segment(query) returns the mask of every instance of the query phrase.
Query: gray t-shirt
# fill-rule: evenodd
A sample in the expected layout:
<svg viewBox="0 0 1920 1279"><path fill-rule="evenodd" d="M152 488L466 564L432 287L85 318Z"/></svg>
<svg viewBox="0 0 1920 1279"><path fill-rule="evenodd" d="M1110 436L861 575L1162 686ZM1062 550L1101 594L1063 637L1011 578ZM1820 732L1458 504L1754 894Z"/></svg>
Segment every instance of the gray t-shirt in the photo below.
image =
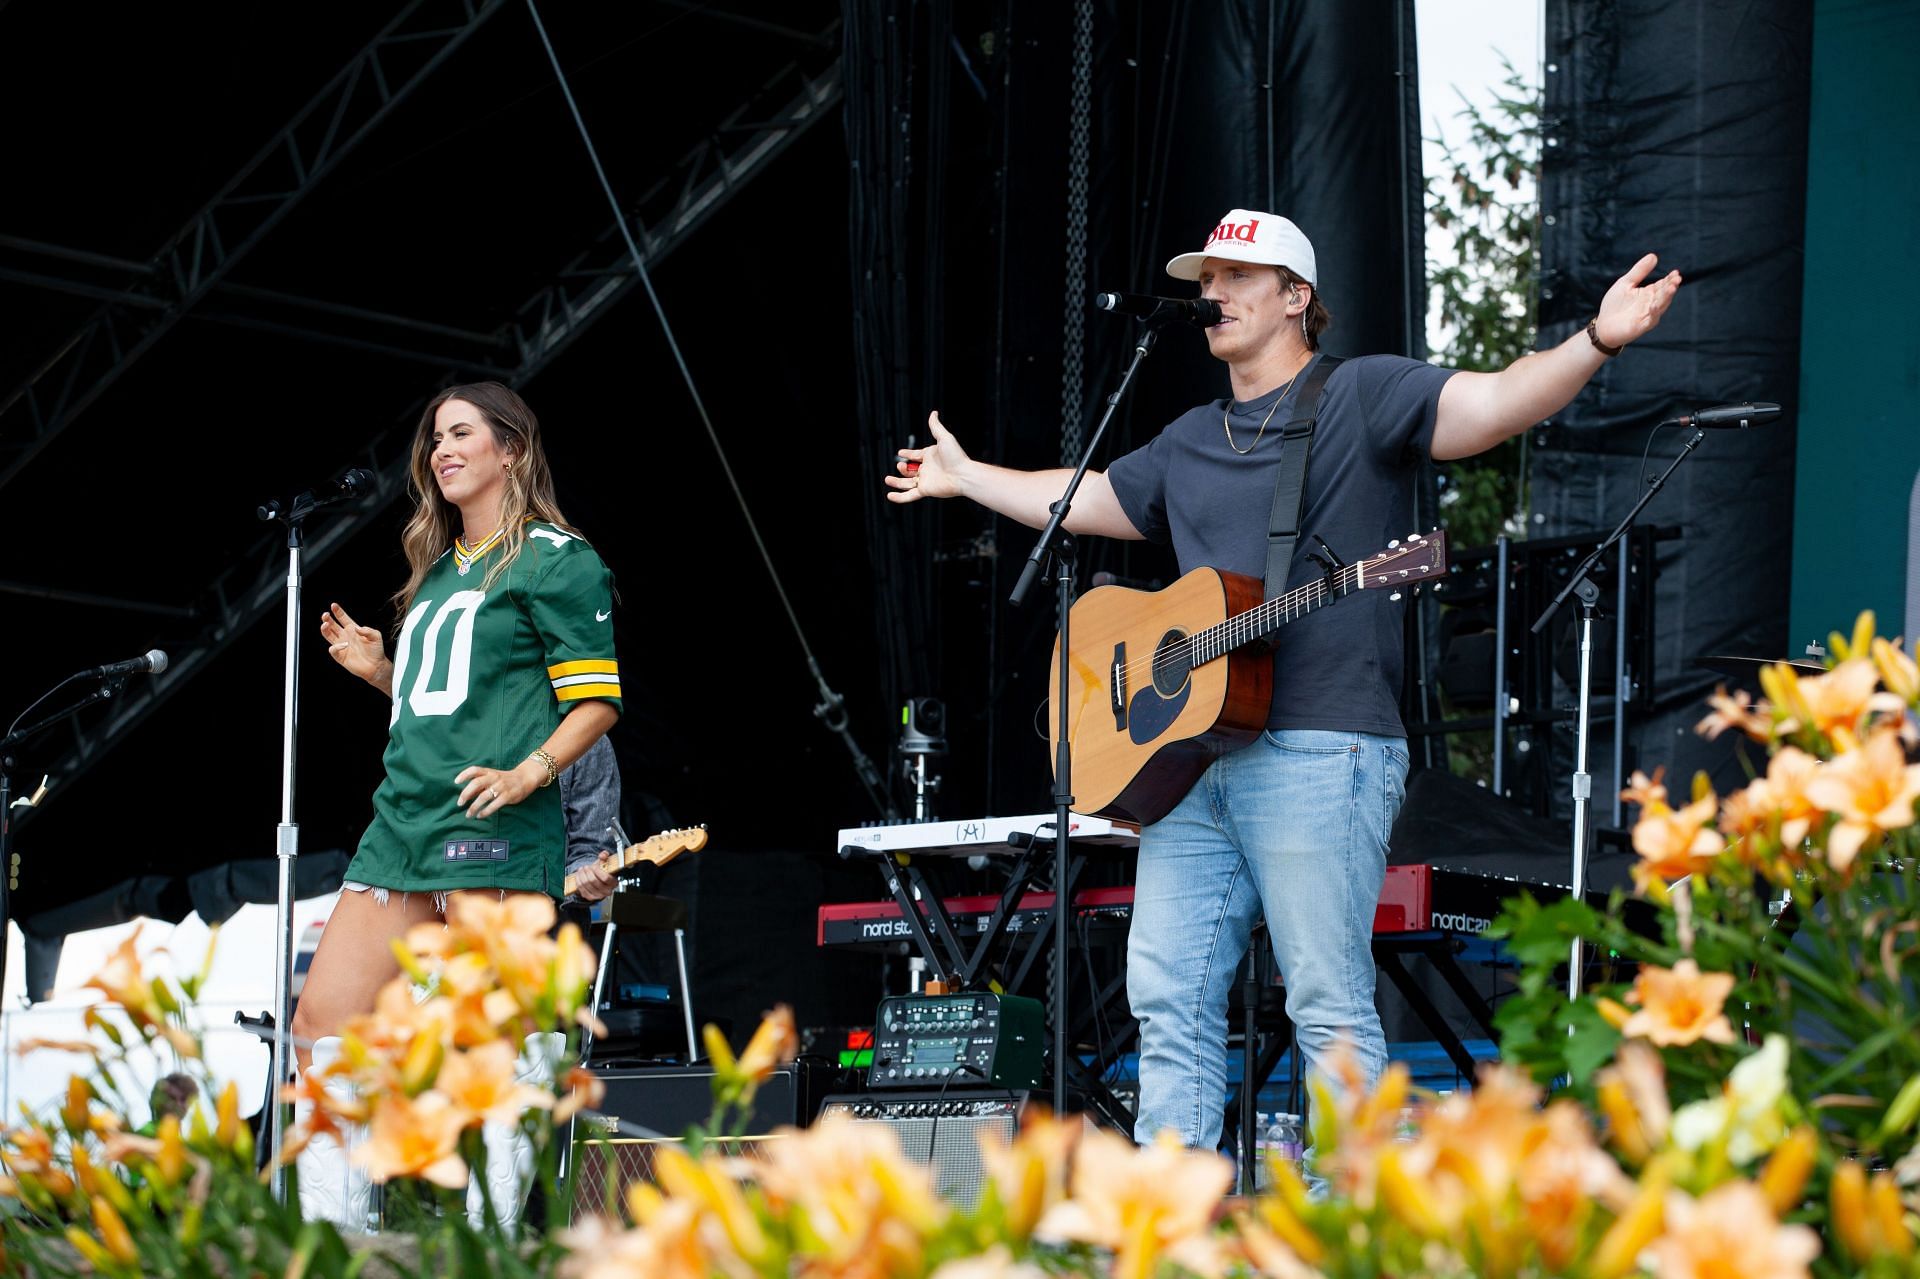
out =
<svg viewBox="0 0 1920 1279"><path fill-rule="evenodd" d="M1417 462L1430 448L1438 396L1453 371L1392 355L1348 359L1332 372L1322 393L1308 466L1301 533L1286 586L1306 585L1324 572L1306 556L1320 550L1317 533L1348 563L1376 554L1413 530L1413 481ZM1293 391L1311 375L1311 363L1289 387L1257 445L1244 455L1230 449L1221 413L1230 406L1234 445L1246 450L1276 401L1273 392L1247 404L1217 400L1183 414L1146 445L1114 461L1106 472L1126 516L1149 540L1173 546L1182 574L1201 566L1262 578L1283 426L1293 412ZM1404 601L1394 602L1389 591L1367 589L1283 626L1276 636L1274 693L1270 729L1323 729L1405 736L1397 706L1402 681Z"/></svg>

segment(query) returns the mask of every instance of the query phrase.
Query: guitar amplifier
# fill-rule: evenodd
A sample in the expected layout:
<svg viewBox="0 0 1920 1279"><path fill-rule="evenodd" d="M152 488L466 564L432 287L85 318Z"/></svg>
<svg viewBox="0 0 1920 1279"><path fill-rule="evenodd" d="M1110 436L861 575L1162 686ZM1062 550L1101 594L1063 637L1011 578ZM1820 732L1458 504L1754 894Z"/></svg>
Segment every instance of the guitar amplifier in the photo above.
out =
<svg viewBox="0 0 1920 1279"><path fill-rule="evenodd" d="M609 1064L592 1068L607 1089L596 1115L583 1114L575 1120L569 1177L576 1179L572 1221L599 1214L622 1216L627 1187L637 1181L654 1182L653 1159L662 1146L681 1145L687 1128L707 1122L713 1109L711 1086L713 1071L707 1067ZM743 1138L714 1144L726 1153L750 1156L779 1128L810 1123L836 1070L814 1061L799 1061L776 1071L758 1088Z"/></svg>
<svg viewBox="0 0 1920 1279"><path fill-rule="evenodd" d="M910 1093L891 1092L881 1096L839 1096L826 1099L820 1116L844 1115L857 1122L883 1125L893 1131L909 1160L932 1167L935 1189L943 1198L969 1205L976 1201L988 1177L981 1151L982 1140L1007 1145L1016 1136L1027 1095L1025 1091L974 1092L962 1095L932 1090Z"/></svg>

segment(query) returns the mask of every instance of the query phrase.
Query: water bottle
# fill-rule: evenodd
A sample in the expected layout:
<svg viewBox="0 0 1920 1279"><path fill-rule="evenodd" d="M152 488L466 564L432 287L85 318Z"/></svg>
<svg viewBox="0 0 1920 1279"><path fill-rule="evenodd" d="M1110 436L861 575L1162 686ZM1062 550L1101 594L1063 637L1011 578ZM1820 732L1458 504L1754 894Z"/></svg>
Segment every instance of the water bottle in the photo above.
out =
<svg viewBox="0 0 1920 1279"><path fill-rule="evenodd" d="M1299 1116L1278 1111L1258 1113L1255 1148L1256 1157L1255 1190L1267 1190L1272 1182L1271 1163L1276 1159L1289 1163L1298 1169L1303 1153L1301 1120Z"/></svg>

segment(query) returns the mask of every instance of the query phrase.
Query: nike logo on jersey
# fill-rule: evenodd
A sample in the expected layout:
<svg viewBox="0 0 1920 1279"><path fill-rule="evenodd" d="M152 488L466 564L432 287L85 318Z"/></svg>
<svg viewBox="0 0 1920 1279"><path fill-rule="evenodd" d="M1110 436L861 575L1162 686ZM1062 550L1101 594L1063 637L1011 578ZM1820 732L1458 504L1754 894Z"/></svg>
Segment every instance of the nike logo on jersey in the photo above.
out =
<svg viewBox="0 0 1920 1279"><path fill-rule="evenodd" d="M603 622L609 620L611 616L611 611L604 612L596 610L596 620Z"/></svg>
<svg viewBox="0 0 1920 1279"><path fill-rule="evenodd" d="M546 539L551 542L557 547L563 547L571 541L576 539L569 535L546 529L533 529L528 532L529 537Z"/></svg>

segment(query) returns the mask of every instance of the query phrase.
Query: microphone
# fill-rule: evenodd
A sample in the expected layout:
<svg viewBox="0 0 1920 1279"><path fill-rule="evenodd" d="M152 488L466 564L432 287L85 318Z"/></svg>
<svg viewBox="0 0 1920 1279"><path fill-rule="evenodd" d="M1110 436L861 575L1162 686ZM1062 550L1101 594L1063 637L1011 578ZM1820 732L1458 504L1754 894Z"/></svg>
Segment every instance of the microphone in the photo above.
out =
<svg viewBox="0 0 1920 1279"><path fill-rule="evenodd" d="M373 471L365 468L351 468L342 472L327 484L315 487L286 500L270 499L257 507L257 515L263 522L286 518L303 519L313 511L352 500L375 491L376 477Z"/></svg>
<svg viewBox="0 0 1920 1279"><path fill-rule="evenodd" d="M1781 412L1780 404L1768 402L1744 402L1736 404L1721 405L1699 410L1691 414L1674 419L1674 424L1699 428L1730 429L1748 429L1777 417Z"/></svg>
<svg viewBox="0 0 1920 1279"><path fill-rule="evenodd" d="M168 653L158 649L152 649L139 657L104 665L82 672L82 678L117 678L136 673L161 673L167 669L169 662Z"/></svg>
<svg viewBox="0 0 1920 1279"><path fill-rule="evenodd" d="M1222 318L1219 303L1205 298L1191 298L1179 299L1109 292L1095 294L1093 304L1096 309L1152 320L1179 319L1203 328L1218 324Z"/></svg>

